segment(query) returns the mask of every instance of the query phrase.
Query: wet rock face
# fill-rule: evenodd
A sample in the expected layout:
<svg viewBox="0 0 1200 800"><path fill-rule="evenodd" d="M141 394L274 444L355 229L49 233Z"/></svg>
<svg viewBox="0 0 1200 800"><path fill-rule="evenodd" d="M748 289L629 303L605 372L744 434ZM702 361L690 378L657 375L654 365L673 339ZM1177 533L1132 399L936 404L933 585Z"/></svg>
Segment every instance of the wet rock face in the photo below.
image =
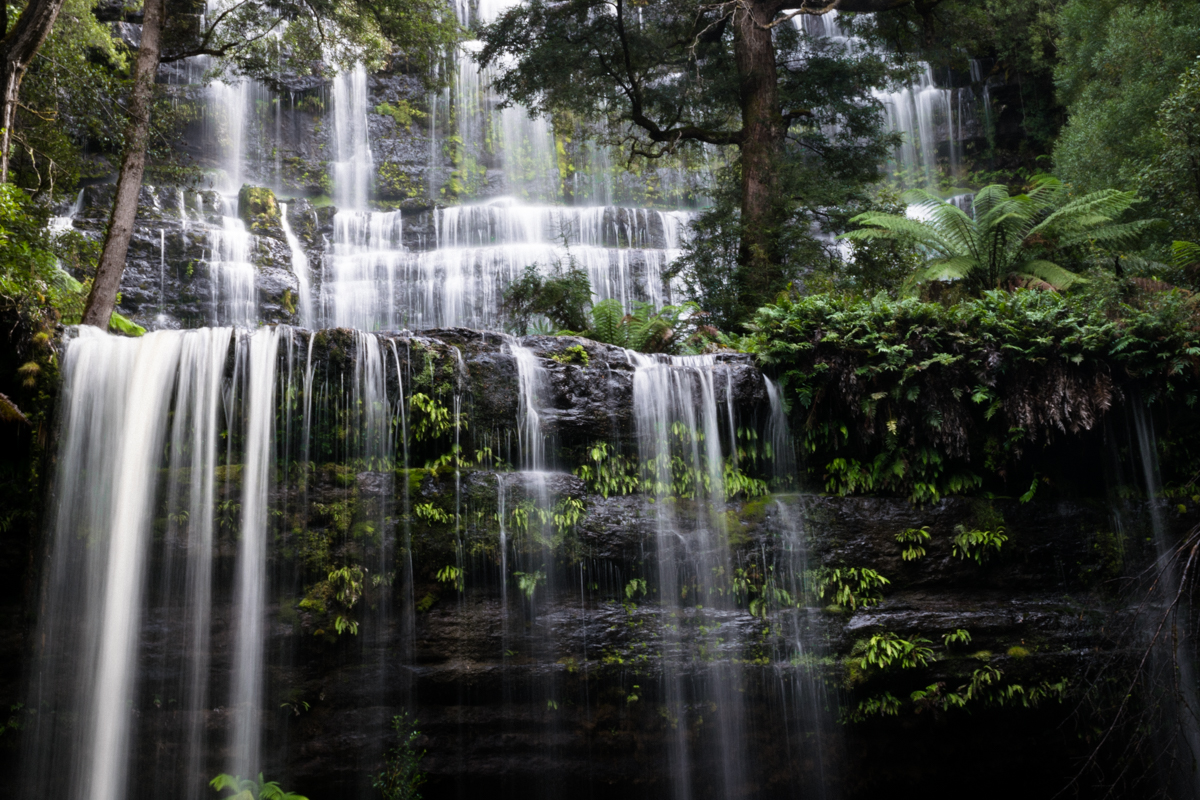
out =
<svg viewBox="0 0 1200 800"><path fill-rule="evenodd" d="M1016 769L1039 786L1061 779L1074 751L1074 738L1057 727L1067 711L1060 707L901 720L846 728L813 711L802 696L801 670L787 649L756 650L765 623L743 610L696 610L670 617L651 599L625 595L629 577L654 574L657 548L654 506L640 495L600 498L571 476L554 477L550 491L583 499L590 511L578 534L583 554L560 561L533 597L498 579L497 565L481 554L461 561L471 577L461 595L434 576L450 555L455 533L414 525L404 534L412 540L412 589L396 586L387 615L366 611L358 636L333 637L293 611L300 585L280 583L271 612L269 706L288 704L265 721L270 770L313 797L360 798L381 762L391 710L405 706L420 722L429 800L482 791L512 799L546 790L556 797L584 784L593 798L660 797L669 792L666 762L673 721L663 717L662 664L669 657L691 682L706 680L702 661L692 662L685 642L709 640L702 628L720 628L725 657L737 658L745 710L744 737L755 753L754 797L787 798L823 790L846 797L870 797L905 774L921 781L930 796L946 798L965 770L991 782ZM908 638L966 627L975 636L971 651L992 651L989 663L1024 681L1047 675L1077 676L1094 658L1105 618L1088 571L1096 561L1086 529L1103 522L1103 512L1086 506L1028 507L1000 504L1011 539L1004 557L986 567L945 557L945 541L957 525L975 523L980 511L968 501L952 500L917 510L900 500L813 497L735 505L735 560L778 550L784 505L806 529L811 567L871 563L893 580L877 607L844 614L811 607L772 619L771 626L798 626L824 657L845 658L857 640L885 628ZM473 470L459 476L464 509L496 510L497 477L507 481L509 508L535 489L524 476ZM361 472L349 486L322 478L309 485L309 502L329 505L344 497L386 494L387 474ZM916 521L931 528L930 554L914 562L893 561L896 527ZM940 753L961 751L971 741L969 767L919 757L912 747L936 742ZM211 739L222 741L228 722L219 686L205 715ZM425 477L407 502L428 501L452 490L453 477ZM147 702L139 724L169 728L175 717ZM953 683L971 666L950 658L932 677ZM700 721L720 712L705 708L689 723L697 747L713 732ZM662 651L666 627L680 627L685 645L677 652ZM714 762L693 764L698 785L719 780ZM214 663L227 661L232 642L223 634L214 643ZM161 648L175 641L170 620L159 620ZM278 555L272 574L291 574L286 557ZM225 754L214 751L209 769L218 772ZM146 765L165 756L158 751L140 755ZM308 521L316 532L326 523L316 514ZM1019 641L1028 653L1007 653ZM231 567L234 546L223 551ZM980 796L999 796L983 786Z"/></svg>
<svg viewBox="0 0 1200 800"><path fill-rule="evenodd" d="M230 210L216 192L165 187L143 186L139 196L138 215L129 247L117 311L148 328L198 327L222 321L222 294L214 267L214 234L222 230ZM257 312L263 323L290 323L296 320L297 279L292 271L290 251L280 226L274 196L268 190L254 189L257 204L250 223L252 235L246 256L255 267L254 284ZM114 185L100 185L84 188L81 206L73 227L99 240L103 237L115 190ZM276 208L274 215L262 211L269 206Z"/></svg>

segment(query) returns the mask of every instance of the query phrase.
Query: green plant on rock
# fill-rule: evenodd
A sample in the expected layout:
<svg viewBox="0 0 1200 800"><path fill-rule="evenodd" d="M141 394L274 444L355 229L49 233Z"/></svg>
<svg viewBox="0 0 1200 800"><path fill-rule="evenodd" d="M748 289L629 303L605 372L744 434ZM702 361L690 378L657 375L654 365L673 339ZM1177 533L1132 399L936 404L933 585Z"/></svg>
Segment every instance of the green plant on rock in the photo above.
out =
<svg viewBox="0 0 1200 800"><path fill-rule="evenodd" d="M926 666L935 661L936 657L928 639L918 636L908 640L902 639L894 632L880 632L857 644L851 653L861 655L860 668L865 670L872 667L885 672L894 666L902 669L910 669Z"/></svg>
<svg viewBox="0 0 1200 800"><path fill-rule="evenodd" d="M871 568L847 567L823 568L816 573L816 594L823 600L828 597L831 605L852 610L877 605L880 601L879 589L891 582Z"/></svg>
<svg viewBox="0 0 1200 800"><path fill-rule="evenodd" d="M588 459L575 470L575 474L586 483L590 491L598 493L607 498L614 495L626 495L637 491L640 485L636 460L611 453L607 442L598 442L588 449Z"/></svg>
<svg viewBox="0 0 1200 800"><path fill-rule="evenodd" d="M626 314L620 302L612 297L596 303L591 310L591 326L587 333L588 337L597 341L647 353L665 353L676 352L695 329L700 309L693 303L686 303L679 306L665 306L657 311L648 303L634 302L632 312Z"/></svg>
<svg viewBox="0 0 1200 800"><path fill-rule="evenodd" d="M917 206L919 218L880 212L868 212L850 220L866 227L841 235L848 240L895 239L913 243L931 254L926 266L913 277L919 283L942 280L962 280L974 293L1013 284L1044 288L1063 289L1082 279L1053 261L1064 251L1085 244L1120 247L1133 243L1151 224L1147 221L1132 223L1116 222L1138 200L1133 193L1107 189L1074 198L1061 180L1040 175L1027 193L1010 197L1006 186L997 184L984 187L973 197L973 215L923 189L907 193L904 198Z"/></svg>
<svg viewBox="0 0 1200 800"><path fill-rule="evenodd" d="M943 639L944 645L948 648L954 644L961 644L965 645L971 643L971 635L966 629L957 629L954 631L943 635Z"/></svg>
<svg viewBox="0 0 1200 800"><path fill-rule="evenodd" d="M347 615L355 607L363 595L365 574L365 569L357 565L349 565L331 571L328 576L328 582L333 592L334 597L341 606L344 613L338 613L335 618L334 626L338 636L348 631L352 636L357 634L359 623Z"/></svg>
<svg viewBox="0 0 1200 800"><path fill-rule="evenodd" d="M552 517L556 528L560 535L564 535L573 529L586 515L586 509L582 500L571 497L565 497L557 504Z"/></svg>
<svg viewBox="0 0 1200 800"><path fill-rule="evenodd" d="M263 776L260 772L256 780L223 774L218 775L210 781L210 786L218 792L226 790L234 793L228 796L223 800L309 800L300 794L284 791L277 782L264 780Z"/></svg>
<svg viewBox="0 0 1200 800"><path fill-rule="evenodd" d="M435 506L430 502L413 505L413 511L416 517L428 525L442 525L450 523L453 517L447 512Z"/></svg>
<svg viewBox="0 0 1200 800"><path fill-rule="evenodd" d="M465 427L465 420L460 419L460 415L453 414L449 409L427 394L418 392L410 395L409 410L410 429L417 441L424 441L438 438L448 433L453 429Z"/></svg>
<svg viewBox="0 0 1200 800"><path fill-rule="evenodd" d="M558 330L581 332L587 329L587 308L591 301L591 285L587 273L568 255L567 263L556 261L546 274L538 264L529 265L521 277L509 284L502 294L501 309L508 321L509 330L519 335L527 335L532 322L540 317L546 319Z"/></svg>
<svg viewBox="0 0 1200 800"><path fill-rule="evenodd" d="M531 573L521 572L514 572L513 575L517 580L518 588L525 594L528 599L532 599L538 586L545 583L546 575L543 570L539 570Z"/></svg>
<svg viewBox="0 0 1200 800"><path fill-rule="evenodd" d="M414 121L423 119L428 115L414 106L411 102L401 97L394 103L385 102L375 106L374 112L382 116L389 116L400 126L406 129L410 128Z"/></svg>
<svg viewBox="0 0 1200 800"><path fill-rule="evenodd" d="M964 526L960 525L955 527L958 532L952 539L952 551L954 556L962 560L973 559L977 564L982 565L993 556L999 554L1003 545L1008 539L1002 528L995 531L981 530L968 531Z"/></svg>
<svg viewBox="0 0 1200 800"><path fill-rule="evenodd" d="M406 712L393 716L392 725L395 736L395 743L386 755L383 769L374 779L373 786L380 791L385 800L421 800L419 789L426 781L426 774L420 770L420 763L425 754L424 750L419 751L415 745L421 733L417 728L418 720L412 718Z"/></svg>
<svg viewBox="0 0 1200 800"><path fill-rule="evenodd" d="M911 528L895 535L896 541L902 545L901 557L905 561L914 561L927 555L924 546L930 539L928 525L920 528Z"/></svg>
<svg viewBox="0 0 1200 800"><path fill-rule="evenodd" d="M984 666L973 671L969 682L960 686L954 691L947 691L944 682L939 682L911 693L910 698L916 708L933 707L945 710L956 708L966 708L971 705L986 705L995 707L1018 706L1025 708L1037 708L1045 699L1062 701L1070 682L1065 677L1053 682L1044 680L1031 687L1016 683L1003 683L1003 671L991 666Z"/></svg>
<svg viewBox="0 0 1200 800"><path fill-rule="evenodd" d="M557 353L550 356L551 359L561 364L577 364L583 367L587 367L590 360L588 353L581 345L572 345Z"/></svg>
<svg viewBox="0 0 1200 800"><path fill-rule="evenodd" d="M465 574L464 570L458 566L448 565L439 570L436 575L438 581L444 583L450 583L457 591L462 592L464 588Z"/></svg>
<svg viewBox="0 0 1200 800"><path fill-rule="evenodd" d="M725 488L726 500L731 500L740 495L746 499L765 496L769 493L769 487L765 480L748 476L743 472L733 460L729 458L724 465L723 481Z"/></svg>
<svg viewBox="0 0 1200 800"><path fill-rule="evenodd" d="M772 609L792 607L797 604L790 592L779 586L775 576L773 564L764 570L753 564L745 568L739 567L734 569L732 579L732 590L736 599L745 603L750 615L764 620Z"/></svg>

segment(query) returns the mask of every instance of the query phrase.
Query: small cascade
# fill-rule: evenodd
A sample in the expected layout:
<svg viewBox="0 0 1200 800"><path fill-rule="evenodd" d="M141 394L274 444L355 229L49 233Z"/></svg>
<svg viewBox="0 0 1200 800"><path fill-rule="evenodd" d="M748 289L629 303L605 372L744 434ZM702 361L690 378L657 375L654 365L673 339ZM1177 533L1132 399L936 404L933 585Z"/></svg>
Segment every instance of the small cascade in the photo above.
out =
<svg viewBox="0 0 1200 800"><path fill-rule="evenodd" d="M521 277L529 266L539 266L545 272L576 267L588 273L594 301L615 297L629 311L635 302L647 302L657 307L673 301L672 289L662 275L680 251L682 234L691 216L688 212L610 207L574 208L523 205L508 199L481 205L453 207L433 211L434 249L413 253L403 247L402 212L337 212L322 285L322 304L327 324L371 330L422 329L459 326L493 330L501 327L500 302L504 288Z"/></svg>
<svg viewBox="0 0 1200 800"><path fill-rule="evenodd" d="M1187 587L1182 585L1182 568L1189 559L1182 542L1173 537L1166 522L1159 475L1158 444L1149 410L1141 401L1134 403L1131 408L1134 437L1146 502L1146 512L1156 554L1152 585L1147 597L1148 617L1142 621L1144 642L1156 662L1157 684L1160 690L1168 692L1174 701L1162 704L1168 716L1161 735L1178 735L1178 747L1167 745L1168 751L1176 750L1168 780L1176 784L1182 795L1200 793L1200 772L1194 767L1200 755L1200 686L1197 682L1196 643L1188 633L1191 611ZM1118 508L1115 515L1120 523L1123 512Z"/></svg>
<svg viewBox="0 0 1200 800"><path fill-rule="evenodd" d="M409 259L402 246L402 218L400 212L339 211L334 218L334 237L326 254L321 293L322 314L329 325L364 330L395 330L406 325L406 321L394 300L398 292L413 291L405 269Z"/></svg>
<svg viewBox="0 0 1200 800"><path fill-rule="evenodd" d="M872 95L884 108L887 131L901 134L903 140L893 155L893 164L900 182L907 186L937 190L942 170L953 178L959 175L962 162L964 141L979 134L976 114L977 100L973 88L944 88L936 81L931 65L921 63L915 77L903 85L890 89L872 89ZM869 46L841 23L837 10L821 15L801 15L795 18L796 26L808 36L834 44L852 55L867 50Z"/></svg>
<svg viewBox="0 0 1200 800"><path fill-rule="evenodd" d="M335 192L335 201L339 208L365 212L370 189L372 162L367 125L367 76L365 68L360 64L348 72L341 72L333 79L333 135L335 158L331 166Z"/></svg>
<svg viewBox="0 0 1200 800"><path fill-rule="evenodd" d="M50 218L48 226L52 232L58 232L72 229L74 221L81 211L84 198L84 190L80 189L71 205L66 209L66 213L61 216L54 216Z"/></svg>
<svg viewBox="0 0 1200 800"><path fill-rule="evenodd" d="M250 259L250 251L252 239L243 222L235 216L228 200L220 228L211 228L208 234L209 243L208 256L212 277L212 319L220 324L248 327L257 324L257 309L255 280L256 268Z"/></svg>
<svg viewBox="0 0 1200 800"><path fill-rule="evenodd" d="M292 272L296 275L299 292L299 327L310 328L314 326L315 322L309 265L307 256L292 228L288 218L288 204L280 203L280 217L282 229L291 253Z"/></svg>

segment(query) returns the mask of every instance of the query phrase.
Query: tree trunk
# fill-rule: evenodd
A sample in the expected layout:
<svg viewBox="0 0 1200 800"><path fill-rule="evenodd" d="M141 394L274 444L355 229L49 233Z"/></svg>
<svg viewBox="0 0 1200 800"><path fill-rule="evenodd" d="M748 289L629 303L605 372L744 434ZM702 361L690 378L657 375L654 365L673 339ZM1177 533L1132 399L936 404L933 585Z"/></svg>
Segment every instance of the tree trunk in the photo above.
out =
<svg viewBox="0 0 1200 800"><path fill-rule="evenodd" d="M165 0L145 0L142 36L134 68L133 81L129 102L129 118L125 132L125 150L118 180L116 193L102 252L82 319L82 323L107 329L116 301L131 236L136 218L138 201L144 170L147 145L149 140L154 83L159 63Z"/></svg>
<svg viewBox="0 0 1200 800"><path fill-rule="evenodd" d="M741 196L741 234L737 283L741 316L747 318L782 288L783 273L775 243L779 228L778 167L777 157L786 132L781 109L772 31L765 28L775 15L774 8L761 1L740 6L735 12L735 63L738 72L742 120L742 138L740 144Z"/></svg>
<svg viewBox="0 0 1200 800"><path fill-rule="evenodd" d="M11 30L0 42L0 138L0 182L7 182L12 128L15 121L20 84L29 65L51 30L65 0L30 0ZM4 27L0 27L2 35L7 22L6 12L3 16Z"/></svg>

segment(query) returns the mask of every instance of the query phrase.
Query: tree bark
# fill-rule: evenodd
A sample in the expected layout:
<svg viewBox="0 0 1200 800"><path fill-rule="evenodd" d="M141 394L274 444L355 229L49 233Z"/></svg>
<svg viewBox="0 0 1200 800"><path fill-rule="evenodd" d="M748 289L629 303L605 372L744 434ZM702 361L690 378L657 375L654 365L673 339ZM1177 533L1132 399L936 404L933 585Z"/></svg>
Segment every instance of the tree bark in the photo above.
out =
<svg viewBox="0 0 1200 800"><path fill-rule="evenodd" d="M0 137L0 182L7 182L12 129L15 121L20 85L29 65L51 30L63 5L64 0L30 0L13 27L0 41ZM0 34L4 33L7 21L7 12L3 16L4 27L0 27Z"/></svg>
<svg viewBox="0 0 1200 800"><path fill-rule="evenodd" d="M107 329L115 304L137 213L138 200L144 172L146 152L150 132L151 108L155 78L158 69L165 12L165 0L145 0L142 36L134 68L133 81L129 102L129 118L125 132L125 150L118 180L116 193L102 252L82 319L82 323Z"/></svg>
<svg viewBox="0 0 1200 800"><path fill-rule="evenodd" d="M778 168L777 157L786 132L780 101L775 53L771 30L767 26L775 15L774 5L759 1L742 4L734 13L734 54L739 83L742 124L740 147L741 227L737 281L740 309L747 318L782 288L782 267L774 244L779 227Z"/></svg>

